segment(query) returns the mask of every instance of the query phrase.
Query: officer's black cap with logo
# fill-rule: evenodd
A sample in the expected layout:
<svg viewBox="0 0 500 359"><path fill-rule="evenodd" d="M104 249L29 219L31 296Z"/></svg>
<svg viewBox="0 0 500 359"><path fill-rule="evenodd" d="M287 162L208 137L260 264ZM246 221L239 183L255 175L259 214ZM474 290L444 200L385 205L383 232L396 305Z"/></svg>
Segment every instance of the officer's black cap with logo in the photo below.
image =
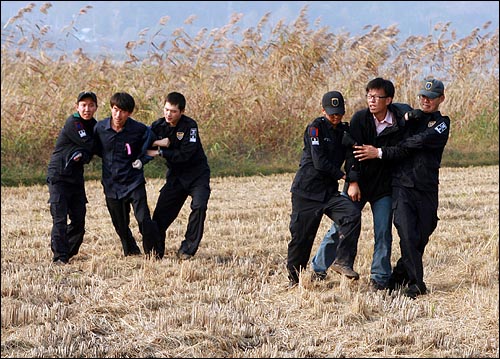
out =
<svg viewBox="0 0 500 359"><path fill-rule="evenodd" d="M344 101L343 97L341 93L337 91L332 91L325 93L322 99L322 106L325 111L328 115L338 114L343 115L345 114L345 108Z"/></svg>
<svg viewBox="0 0 500 359"><path fill-rule="evenodd" d="M421 95L429 98L432 99L436 98L444 94L444 86L443 82L440 81L435 79L426 79L428 80L424 80L422 87L418 93L418 95Z"/></svg>

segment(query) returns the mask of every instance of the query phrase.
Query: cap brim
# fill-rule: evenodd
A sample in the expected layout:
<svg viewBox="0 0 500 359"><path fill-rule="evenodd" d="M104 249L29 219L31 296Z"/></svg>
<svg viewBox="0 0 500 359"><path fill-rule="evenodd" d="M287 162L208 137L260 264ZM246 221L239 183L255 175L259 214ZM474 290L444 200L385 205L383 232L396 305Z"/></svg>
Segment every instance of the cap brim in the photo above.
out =
<svg viewBox="0 0 500 359"><path fill-rule="evenodd" d="M441 94L424 90L420 90L422 91L419 91L418 95L422 95L432 99L439 97Z"/></svg>
<svg viewBox="0 0 500 359"><path fill-rule="evenodd" d="M345 111L339 108L327 107L324 108L324 109L327 114L330 115L337 114L344 115L345 113Z"/></svg>

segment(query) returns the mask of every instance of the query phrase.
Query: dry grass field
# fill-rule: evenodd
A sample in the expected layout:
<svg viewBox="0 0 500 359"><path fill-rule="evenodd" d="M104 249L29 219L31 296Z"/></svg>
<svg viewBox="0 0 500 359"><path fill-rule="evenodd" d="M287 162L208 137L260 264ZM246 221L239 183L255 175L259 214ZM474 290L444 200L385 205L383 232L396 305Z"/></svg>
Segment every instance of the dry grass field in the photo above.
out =
<svg viewBox="0 0 500 359"><path fill-rule="evenodd" d="M205 235L197 255L191 260L181 262L174 257L186 227L189 201L167 233L166 256L162 261L122 256L120 243L106 210L101 184L95 181L86 182L89 201L86 238L79 254L65 268L51 265L50 237L51 223L46 186L2 187L1 236L1 357L8 357L412 357L499 357L499 350L498 204L499 198L499 166L462 168L442 168L441 173L439 223L424 255L425 277L430 293L413 300L394 294L368 292L368 283L372 249L372 222L368 206L363 213L363 225L355 267L361 274L360 281L352 282L331 271L324 282L311 282L309 270L305 272L298 287L288 291L285 264L289 234L290 196L289 189L293 174L266 176L213 178ZM150 207L154 207L162 180L152 178L147 185ZM324 217L313 251L331 223ZM393 263L399 256L398 236L395 232ZM133 231L142 245L134 218Z"/></svg>

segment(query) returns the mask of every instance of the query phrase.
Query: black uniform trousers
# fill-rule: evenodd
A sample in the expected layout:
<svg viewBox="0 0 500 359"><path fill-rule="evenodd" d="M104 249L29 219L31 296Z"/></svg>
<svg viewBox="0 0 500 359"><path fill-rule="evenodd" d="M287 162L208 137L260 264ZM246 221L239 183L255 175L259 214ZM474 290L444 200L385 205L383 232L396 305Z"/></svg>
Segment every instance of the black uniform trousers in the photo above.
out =
<svg viewBox="0 0 500 359"><path fill-rule="evenodd" d="M394 268L391 278L392 282L396 284L403 285L408 284L409 286L416 285L421 292L425 292L426 288L424 281L423 256L425 248L429 241L429 238L437 226L438 220L437 212L438 208L438 191L421 191L411 188L394 186L392 195L393 199L394 221L400 240L401 257Z"/></svg>
<svg viewBox="0 0 500 359"><path fill-rule="evenodd" d="M361 213L358 207L348 198L337 193L325 202L316 201L292 194L292 208L291 219L289 228L291 233L291 240L288 245L288 250L287 267L290 280L298 283L300 271L305 269L309 260L312 247L324 213L332 220L339 225L339 241L337 249L336 262L342 265L348 266L352 268L357 252L357 246L361 228Z"/></svg>
<svg viewBox="0 0 500 359"><path fill-rule="evenodd" d="M120 238L125 256L139 254L141 253L136 241L129 227L130 221L130 210L132 205L135 217L138 223L139 230L143 238L143 245L144 253L148 255L154 250L156 256L162 258L158 255L159 250L158 246L160 238L157 225L151 218L150 211L148 205L145 184L141 184L122 199L115 199L106 197L106 204L112 220L115 229Z"/></svg>
<svg viewBox="0 0 500 359"><path fill-rule="evenodd" d="M87 199L85 191L85 187L81 184L74 184L63 182L58 182L54 183L48 183L49 191L50 212L53 220L53 224L51 234L51 249L53 253L53 261L61 260L66 264L71 257L77 254L82 243L85 231L85 225L86 207ZM70 222L68 223L68 216Z"/></svg>
<svg viewBox="0 0 500 359"><path fill-rule="evenodd" d="M192 197L190 206L191 211L184 239L181 243L179 251L193 256L197 251L200 243L203 236L205 219L211 190L210 191L209 177L201 176L190 185L189 188L185 188L177 178L167 179L166 183L161 189L153 215L153 220L157 223L160 234L160 250L165 250L165 244L166 232L172 222L176 219L188 196Z"/></svg>

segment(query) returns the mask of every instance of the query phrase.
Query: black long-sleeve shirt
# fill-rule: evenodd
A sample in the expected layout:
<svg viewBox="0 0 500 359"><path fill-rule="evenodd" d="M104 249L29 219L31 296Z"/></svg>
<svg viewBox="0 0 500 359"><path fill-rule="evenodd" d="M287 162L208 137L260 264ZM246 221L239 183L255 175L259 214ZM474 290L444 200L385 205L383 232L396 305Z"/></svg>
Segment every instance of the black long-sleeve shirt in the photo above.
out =
<svg viewBox="0 0 500 359"><path fill-rule="evenodd" d="M68 117L57 138L54 150L52 154L48 165L47 180L49 183L64 182L83 185L84 181L84 164L89 163L92 157L93 143L93 131L97 121L93 118L89 120L84 120L77 112ZM78 161L73 161L72 158L78 152L82 153L82 158Z"/></svg>
<svg viewBox="0 0 500 359"><path fill-rule="evenodd" d="M176 178L180 181L184 188L189 188L190 184L203 175L208 179L210 176L210 170L207 158L203 148L196 121L183 114L174 128L168 124L163 116L152 123L151 129L156 139L169 138L170 142L169 147L161 147L162 157L165 158L167 167L166 178L171 179Z"/></svg>
<svg viewBox="0 0 500 359"><path fill-rule="evenodd" d="M383 155L383 159L392 161L396 161L393 169L392 184L398 186L413 188L424 191L438 191L439 179L439 169L441 165L442 155L450 134L450 121L449 117L441 115L440 111L426 114L422 112L421 118L411 121L407 127L404 135L405 139L395 146L382 146Z"/></svg>
<svg viewBox="0 0 500 359"><path fill-rule="evenodd" d="M305 198L322 202L326 200L331 196L338 191L338 181L345 175L341 169L346 157L346 148L342 143L342 139L345 131L348 131L349 127L347 123L340 123L335 127L324 117L318 117L308 125L304 133L304 146L301 159L298 170L292 183L291 192Z"/></svg>

